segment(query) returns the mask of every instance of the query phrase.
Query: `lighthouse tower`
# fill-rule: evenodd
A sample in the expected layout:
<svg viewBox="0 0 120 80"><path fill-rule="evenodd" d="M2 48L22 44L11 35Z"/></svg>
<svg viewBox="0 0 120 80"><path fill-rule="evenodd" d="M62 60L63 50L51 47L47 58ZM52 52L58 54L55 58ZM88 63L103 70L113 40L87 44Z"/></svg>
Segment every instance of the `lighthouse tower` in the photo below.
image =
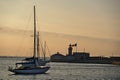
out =
<svg viewBox="0 0 120 80"><path fill-rule="evenodd" d="M71 56L72 56L72 49L73 49L71 44L70 43L68 50L68 55Z"/></svg>

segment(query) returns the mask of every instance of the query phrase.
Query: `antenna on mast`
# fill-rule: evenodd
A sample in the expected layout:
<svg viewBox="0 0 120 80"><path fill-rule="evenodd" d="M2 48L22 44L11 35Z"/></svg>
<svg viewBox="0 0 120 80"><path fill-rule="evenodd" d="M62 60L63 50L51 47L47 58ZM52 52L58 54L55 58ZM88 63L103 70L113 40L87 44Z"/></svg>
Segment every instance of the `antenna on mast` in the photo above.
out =
<svg viewBox="0 0 120 80"><path fill-rule="evenodd" d="M33 3L35 6L37 1L35 0L34 0Z"/></svg>

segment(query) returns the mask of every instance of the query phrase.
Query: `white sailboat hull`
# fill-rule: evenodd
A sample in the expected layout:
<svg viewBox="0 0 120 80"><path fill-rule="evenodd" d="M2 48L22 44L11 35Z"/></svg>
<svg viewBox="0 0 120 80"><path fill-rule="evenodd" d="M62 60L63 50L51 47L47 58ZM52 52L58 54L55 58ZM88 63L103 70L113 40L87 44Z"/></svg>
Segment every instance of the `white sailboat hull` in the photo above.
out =
<svg viewBox="0 0 120 80"><path fill-rule="evenodd" d="M41 74L46 73L49 69L51 67L45 67L41 68L37 68L27 69L15 69L9 71L16 73L14 74Z"/></svg>

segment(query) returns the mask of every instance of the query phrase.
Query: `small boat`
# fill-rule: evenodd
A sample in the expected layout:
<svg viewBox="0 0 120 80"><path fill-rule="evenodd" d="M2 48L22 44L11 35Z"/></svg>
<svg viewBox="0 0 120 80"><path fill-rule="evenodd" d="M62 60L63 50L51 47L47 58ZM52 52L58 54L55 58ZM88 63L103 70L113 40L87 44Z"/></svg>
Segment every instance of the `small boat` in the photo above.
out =
<svg viewBox="0 0 120 80"><path fill-rule="evenodd" d="M49 70L50 66L45 66L47 65L41 66L40 64L40 60L38 59L38 55L37 54L39 51L39 36L38 38L39 32L36 32L36 20L35 15L36 17L35 12L35 4L34 6L34 54L32 58L31 57L31 61L24 62L16 63L16 67L15 68L11 67L8 68L9 71L14 73L17 74L40 74L45 73Z"/></svg>
<svg viewBox="0 0 120 80"><path fill-rule="evenodd" d="M43 68L39 67L35 67L37 68L32 68L28 69L30 68L26 69L27 68L23 69L16 69L10 70L16 74L42 74L46 72L47 70L48 72L49 67L41 67Z"/></svg>
<svg viewBox="0 0 120 80"><path fill-rule="evenodd" d="M9 67L9 71L10 71L16 74L42 74L48 71L50 67L48 66L38 66L35 64L34 66L29 64L29 66L23 66L23 63L19 64L21 63L15 65L17 66L13 69L12 67ZM33 64L33 63L32 62L32 64ZM20 65L22 66L19 66Z"/></svg>
<svg viewBox="0 0 120 80"><path fill-rule="evenodd" d="M115 65L119 65L120 67L120 61L112 61L112 64Z"/></svg>

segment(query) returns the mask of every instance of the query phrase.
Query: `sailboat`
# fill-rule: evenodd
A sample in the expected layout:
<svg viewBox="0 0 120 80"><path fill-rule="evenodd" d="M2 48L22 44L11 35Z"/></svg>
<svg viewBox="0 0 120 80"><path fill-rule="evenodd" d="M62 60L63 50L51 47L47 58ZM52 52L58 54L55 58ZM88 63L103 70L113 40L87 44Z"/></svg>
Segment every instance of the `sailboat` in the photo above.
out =
<svg viewBox="0 0 120 80"><path fill-rule="evenodd" d="M36 31L36 19L35 8L35 4L34 7L34 52L33 59L31 61L25 62L16 63L16 67L15 68L9 67L8 71L9 70L11 72L18 74L41 74L47 72L49 70L50 66L40 66L39 64L38 55L37 57L37 52L40 52L38 51L39 49L39 41L38 43L39 37L36 35L39 35L39 32Z"/></svg>

